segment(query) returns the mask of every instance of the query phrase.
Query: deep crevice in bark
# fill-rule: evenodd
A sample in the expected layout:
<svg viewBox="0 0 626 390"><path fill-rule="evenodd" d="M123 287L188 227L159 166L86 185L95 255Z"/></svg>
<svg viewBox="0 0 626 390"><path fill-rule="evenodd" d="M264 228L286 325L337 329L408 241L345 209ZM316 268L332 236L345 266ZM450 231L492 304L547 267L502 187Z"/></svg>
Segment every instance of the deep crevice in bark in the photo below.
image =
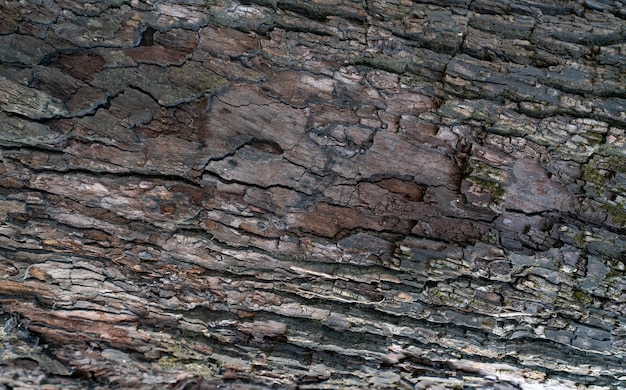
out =
<svg viewBox="0 0 626 390"><path fill-rule="evenodd" d="M47 0L42 3L0 5L0 312L5 326L0 332L0 384L7 386L74 388L105 386L128 388L203 388L220 385L265 388L377 388L581 386L624 386L625 323L626 147L623 35L624 6L617 2L454 1L360 2L247 1L70 3Z"/></svg>

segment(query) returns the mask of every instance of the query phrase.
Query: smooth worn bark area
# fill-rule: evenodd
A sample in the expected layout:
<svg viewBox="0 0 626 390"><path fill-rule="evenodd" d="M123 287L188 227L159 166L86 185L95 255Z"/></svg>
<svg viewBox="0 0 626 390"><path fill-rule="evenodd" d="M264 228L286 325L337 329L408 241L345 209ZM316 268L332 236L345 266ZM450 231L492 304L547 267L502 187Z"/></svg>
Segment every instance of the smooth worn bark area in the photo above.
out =
<svg viewBox="0 0 626 390"><path fill-rule="evenodd" d="M35 0L0 2L0 306L0 386L51 388L316 388L532 388L552 386L602 388L626 387L626 5L621 1L441 0L252 0L100 1Z"/></svg>

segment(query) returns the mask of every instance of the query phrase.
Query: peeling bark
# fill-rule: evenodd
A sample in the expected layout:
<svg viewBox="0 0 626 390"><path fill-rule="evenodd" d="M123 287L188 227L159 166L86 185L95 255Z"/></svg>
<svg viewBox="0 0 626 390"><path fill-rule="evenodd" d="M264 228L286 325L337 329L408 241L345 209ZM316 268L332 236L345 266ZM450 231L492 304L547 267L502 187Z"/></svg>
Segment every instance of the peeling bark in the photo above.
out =
<svg viewBox="0 0 626 390"><path fill-rule="evenodd" d="M416 388L441 387L522 388L533 386L608 388L626 387L626 128L625 5L611 1L346 1L338 2L281 0L146 2L46 0L28 3L5 1L0 6L0 294L1 313L0 383L5 387L87 388L213 388L221 385L249 388Z"/></svg>

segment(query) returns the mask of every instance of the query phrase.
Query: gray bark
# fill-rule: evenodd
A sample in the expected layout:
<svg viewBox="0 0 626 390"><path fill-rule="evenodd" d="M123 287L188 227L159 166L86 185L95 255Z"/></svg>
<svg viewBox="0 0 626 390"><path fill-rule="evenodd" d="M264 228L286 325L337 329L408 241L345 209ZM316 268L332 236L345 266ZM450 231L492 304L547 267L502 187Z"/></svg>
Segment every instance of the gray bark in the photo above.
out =
<svg viewBox="0 0 626 390"><path fill-rule="evenodd" d="M266 388L443 388L626 387L626 134L626 6L620 1L381 0L377 1L221 0L80 2L44 0L0 3L0 310L0 386L63 388Z"/></svg>

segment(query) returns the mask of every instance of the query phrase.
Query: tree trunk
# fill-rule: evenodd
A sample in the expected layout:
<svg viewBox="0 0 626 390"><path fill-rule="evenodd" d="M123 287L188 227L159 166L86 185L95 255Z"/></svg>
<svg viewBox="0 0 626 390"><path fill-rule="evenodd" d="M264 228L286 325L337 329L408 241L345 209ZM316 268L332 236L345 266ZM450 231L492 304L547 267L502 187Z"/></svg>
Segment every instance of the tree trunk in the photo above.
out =
<svg viewBox="0 0 626 390"><path fill-rule="evenodd" d="M83 1L2 1L0 12L0 319L0 382L7 388L22 386L53 388L212 388L219 385L248 388L379 388L575 386L626 387L626 21L626 6L620 1L376 0L273 0Z"/></svg>

